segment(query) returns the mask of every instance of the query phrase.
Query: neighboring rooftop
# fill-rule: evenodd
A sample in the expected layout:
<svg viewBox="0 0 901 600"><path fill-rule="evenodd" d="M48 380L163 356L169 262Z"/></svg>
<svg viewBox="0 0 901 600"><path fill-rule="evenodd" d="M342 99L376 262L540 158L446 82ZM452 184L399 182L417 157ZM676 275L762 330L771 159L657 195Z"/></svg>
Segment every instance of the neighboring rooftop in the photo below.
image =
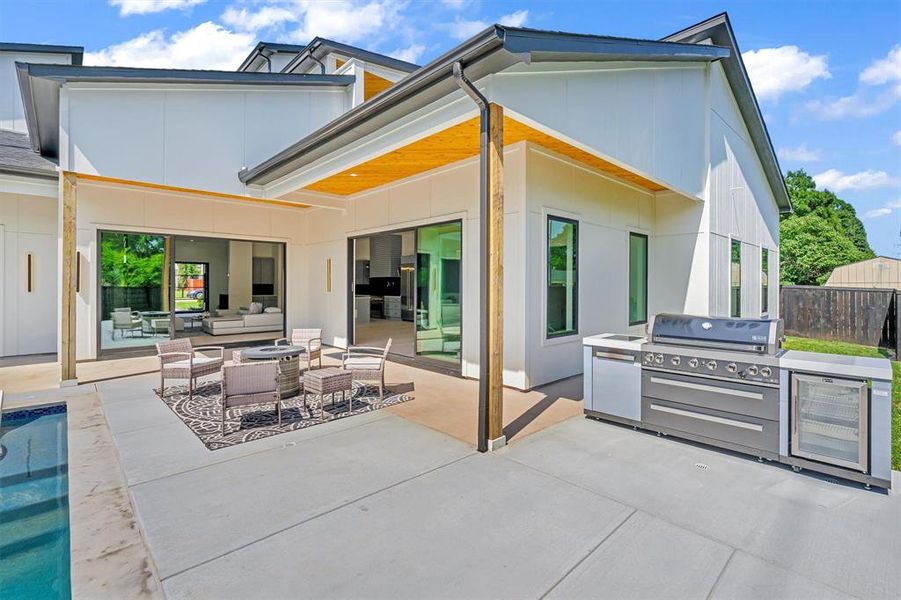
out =
<svg viewBox="0 0 901 600"><path fill-rule="evenodd" d="M376 64L398 71L410 73L420 68L418 65L397 59L383 54L377 53L324 38L316 37L295 56L285 67L282 72L287 73L298 72L305 72L314 66L321 66L326 56L331 53L335 53L352 58L356 58L364 62Z"/></svg>
<svg viewBox="0 0 901 600"><path fill-rule="evenodd" d="M306 45L286 44L260 41L244 60L237 70L240 71L255 71L264 63L269 62L273 55L282 53L287 54L297 54L303 51L307 47Z"/></svg>
<svg viewBox="0 0 901 600"><path fill-rule="evenodd" d="M51 45L24 43L0 42L0 52L33 53L56 54L67 54L71 55L71 64L76 65L81 65L83 61L84 48L80 46Z"/></svg>
<svg viewBox="0 0 901 600"><path fill-rule="evenodd" d="M0 172L52 178L57 178L56 164L33 151L27 134L6 130L0 130Z"/></svg>

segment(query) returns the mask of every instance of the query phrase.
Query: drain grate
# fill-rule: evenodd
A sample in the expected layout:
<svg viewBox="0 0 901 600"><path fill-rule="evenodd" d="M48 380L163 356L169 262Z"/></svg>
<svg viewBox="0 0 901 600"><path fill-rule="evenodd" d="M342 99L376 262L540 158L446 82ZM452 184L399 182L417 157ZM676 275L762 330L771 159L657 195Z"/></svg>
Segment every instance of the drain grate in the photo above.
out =
<svg viewBox="0 0 901 600"><path fill-rule="evenodd" d="M705 470L705 471L709 469L709 465L702 463L695 463L695 467L700 470Z"/></svg>

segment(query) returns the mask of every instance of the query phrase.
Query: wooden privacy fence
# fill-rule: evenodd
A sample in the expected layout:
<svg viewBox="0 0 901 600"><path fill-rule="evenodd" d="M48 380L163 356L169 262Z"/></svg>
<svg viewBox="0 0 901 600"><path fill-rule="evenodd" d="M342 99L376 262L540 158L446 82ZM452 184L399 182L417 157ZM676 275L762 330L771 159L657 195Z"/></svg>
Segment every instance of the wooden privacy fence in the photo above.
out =
<svg viewBox="0 0 901 600"><path fill-rule="evenodd" d="M780 314L784 321L786 334L807 337L841 341L886 348L898 352L899 292L890 289L849 288L810 286L783 286L780 295Z"/></svg>
<svg viewBox="0 0 901 600"><path fill-rule="evenodd" d="M134 311L157 311L162 310L162 301L161 290L160 286L150 287L120 287L104 286L100 288L101 300L101 319L110 319L109 314L114 308L129 307Z"/></svg>

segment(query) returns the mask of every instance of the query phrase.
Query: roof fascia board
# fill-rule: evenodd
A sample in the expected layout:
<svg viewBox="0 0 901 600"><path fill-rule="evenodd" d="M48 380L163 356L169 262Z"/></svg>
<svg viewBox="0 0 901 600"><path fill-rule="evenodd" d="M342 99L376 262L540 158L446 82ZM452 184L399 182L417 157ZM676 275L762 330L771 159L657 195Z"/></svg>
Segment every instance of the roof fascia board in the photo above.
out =
<svg viewBox="0 0 901 600"><path fill-rule="evenodd" d="M59 193L58 180L58 172L51 175L36 175L26 174L9 170L0 169L0 187L4 192L53 198L57 198Z"/></svg>
<svg viewBox="0 0 901 600"><path fill-rule="evenodd" d="M745 68L727 13L721 13L711 18L665 37L665 41L689 41L695 43L708 39L717 45L726 46L732 50L732 55L721 62L725 74L753 142L780 212L789 212L793 210L788 192L768 130Z"/></svg>
<svg viewBox="0 0 901 600"><path fill-rule="evenodd" d="M725 58L730 55L730 50L726 47L646 40L550 32L517 28L505 28L504 45L507 52L528 54L533 62L556 61L576 62L581 61L614 61L618 60L641 61L665 61L669 60L688 61L711 61Z"/></svg>
<svg viewBox="0 0 901 600"><path fill-rule="evenodd" d="M354 82L353 77L343 77L339 75L324 75L215 71L135 68L125 67L92 67L30 63L18 63L27 72L28 77L52 80L62 83L72 81L107 82L185 83L211 83L241 85L256 85L347 86Z"/></svg>
<svg viewBox="0 0 901 600"><path fill-rule="evenodd" d="M259 59L281 53L296 54L302 51L306 47L301 45L288 44L265 42L260 41L251 51L238 68L237 71L246 71L252 67L256 67Z"/></svg>
<svg viewBox="0 0 901 600"><path fill-rule="evenodd" d="M83 61L84 48L80 46L50 45L39 44L21 43L0 42L0 52L33 53L56 54L67 54L71 56L71 65L81 65Z"/></svg>

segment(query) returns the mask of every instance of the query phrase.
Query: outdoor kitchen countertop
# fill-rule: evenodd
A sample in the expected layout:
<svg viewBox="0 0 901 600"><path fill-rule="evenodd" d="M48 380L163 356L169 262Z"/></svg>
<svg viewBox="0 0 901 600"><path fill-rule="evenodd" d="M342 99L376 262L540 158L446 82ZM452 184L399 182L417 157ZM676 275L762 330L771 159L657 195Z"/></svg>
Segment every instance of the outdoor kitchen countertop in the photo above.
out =
<svg viewBox="0 0 901 600"><path fill-rule="evenodd" d="M893 376L891 364L889 359L848 356L789 350L784 353L779 360L781 368L793 371L803 371L819 373L827 373L838 377L842 376L891 381Z"/></svg>
<svg viewBox="0 0 901 600"><path fill-rule="evenodd" d="M647 342L647 338L643 336L631 336L627 334L622 334L606 333L583 338L583 345L586 346L612 348L633 351L639 351L642 344ZM633 338L635 339L618 339L625 337Z"/></svg>

